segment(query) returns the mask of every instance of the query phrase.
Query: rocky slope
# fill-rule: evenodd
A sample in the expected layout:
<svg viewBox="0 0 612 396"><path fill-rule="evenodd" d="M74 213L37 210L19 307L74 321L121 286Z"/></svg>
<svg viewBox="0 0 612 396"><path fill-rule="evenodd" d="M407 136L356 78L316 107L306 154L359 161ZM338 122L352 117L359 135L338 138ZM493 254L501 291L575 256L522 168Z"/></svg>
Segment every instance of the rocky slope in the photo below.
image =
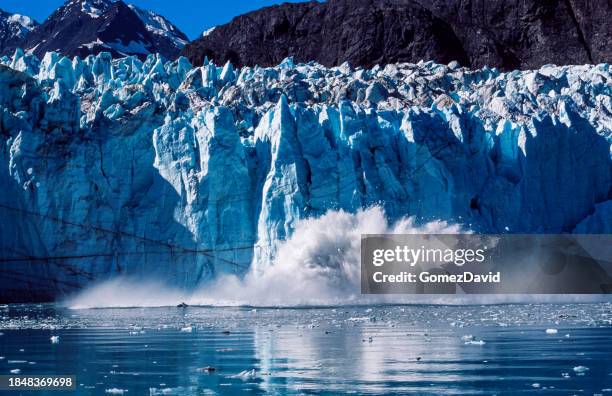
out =
<svg viewBox="0 0 612 396"><path fill-rule="evenodd" d="M289 59L276 67L234 69L231 65L194 67L184 58L165 63L152 54L143 62L134 57L113 60L109 53L74 61L49 52L40 63L22 53L0 65L0 70L0 147L0 260L4 268L0 280L0 301L50 299L94 281L122 274L161 279L190 289L222 273L242 273L268 265L278 243L292 234L296 221L339 209L352 213L364 207L382 206L390 220L413 215L417 223L439 218L479 232L608 232L612 215L612 73L609 66L545 67L535 71L504 73L486 68L474 71L432 63L396 64L374 69L328 68L313 63L296 65Z"/></svg>
<svg viewBox="0 0 612 396"><path fill-rule="evenodd" d="M144 58L148 53L159 53L170 59L175 59L188 40L186 36L166 19L152 12L127 4L120 0L69 0L46 20L23 39L14 44L42 58L47 51L57 51L67 56L77 56L84 57L90 54L97 54L103 51L111 53L115 57L134 55Z"/></svg>
<svg viewBox="0 0 612 396"><path fill-rule="evenodd" d="M252 65L270 66L278 64L284 57L294 56L297 61L316 61L329 67L348 62L352 65L371 67L377 64L430 60L445 63L455 59L462 65L477 68L487 65L505 70L538 68L546 64L593 64L612 61L612 3L608 0L554 0L548 1L530 0L522 1L492 0L330 0L323 3L314 2L273 6L238 17L186 46L182 53L195 64L201 64L206 57L222 64L228 60L238 65Z"/></svg>
<svg viewBox="0 0 612 396"><path fill-rule="evenodd" d="M26 16L18 14L13 14L0 9L0 53L9 52L14 51L16 43L24 39L38 24L36 21Z"/></svg>

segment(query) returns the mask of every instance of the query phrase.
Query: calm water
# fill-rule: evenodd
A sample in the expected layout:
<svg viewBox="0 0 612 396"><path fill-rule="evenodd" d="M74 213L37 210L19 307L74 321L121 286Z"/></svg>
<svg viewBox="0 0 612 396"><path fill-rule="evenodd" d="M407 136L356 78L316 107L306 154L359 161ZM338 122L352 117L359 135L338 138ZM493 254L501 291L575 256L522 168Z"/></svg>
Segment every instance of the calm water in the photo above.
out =
<svg viewBox="0 0 612 396"><path fill-rule="evenodd" d="M185 308L70 310L49 305L15 305L0 307L0 375L19 368L22 374L76 374L78 391L63 394L94 395L122 394L139 395L289 394L490 394L509 394L612 395L612 304L599 304L466 306L408 306L344 307L322 309ZM50 343L51 335L59 335L59 343ZM217 369L210 373L200 370L208 366ZM556 328L557 334L547 334L546 329ZM57 396L63 392L46 392Z"/></svg>

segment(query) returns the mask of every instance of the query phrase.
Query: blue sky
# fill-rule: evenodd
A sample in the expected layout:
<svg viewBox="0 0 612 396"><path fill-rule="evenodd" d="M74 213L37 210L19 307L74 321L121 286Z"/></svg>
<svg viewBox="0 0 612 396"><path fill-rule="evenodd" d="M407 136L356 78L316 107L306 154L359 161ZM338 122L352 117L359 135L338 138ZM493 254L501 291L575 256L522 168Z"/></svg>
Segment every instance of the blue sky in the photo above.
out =
<svg viewBox="0 0 612 396"><path fill-rule="evenodd" d="M149 9L166 17L193 40L205 30L213 26L229 22L234 16L266 6L288 2L301 2L306 0L227 0L223 1L213 0L123 0L127 3L132 3L140 7ZM56 9L63 4L64 0L0 0L0 9L29 16L41 22Z"/></svg>

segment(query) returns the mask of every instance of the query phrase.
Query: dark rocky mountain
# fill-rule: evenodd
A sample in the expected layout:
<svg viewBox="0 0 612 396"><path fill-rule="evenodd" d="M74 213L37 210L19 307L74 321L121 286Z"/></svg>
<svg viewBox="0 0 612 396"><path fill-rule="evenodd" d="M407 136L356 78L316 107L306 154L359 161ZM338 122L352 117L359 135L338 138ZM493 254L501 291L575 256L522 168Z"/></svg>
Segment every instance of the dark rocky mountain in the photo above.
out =
<svg viewBox="0 0 612 396"><path fill-rule="evenodd" d="M481 66L486 64L510 69L517 68L535 68L547 63L558 64L594 64L612 61L612 0L420 0L416 0L423 6L449 23L460 38L474 65Z"/></svg>
<svg viewBox="0 0 612 396"><path fill-rule="evenodd" d="M168 58L175 58L188 40L186 36L166 19L149 11L143 10L119 0L73 0L67 2L57 10L44 22L17 44L21 47L41 57L48 51L56 51L68 56L85 56L105 51L109 52L115 57L134 55L144 57L150 53L159 53Z"/></svg>
<svg viewBox="0 0 612 396"><path fill-rule="evenodd" d="M14 50L16 41L17 42L24 39L38 24L35 20L23 15L9 13L0 9L0 53L4 52L5 50L10 51Z"/></svg>
<svg viewBox="0 0 612 396"><path fill-rule="evenodd" d="M445 63L456 59L461 65L473 67L491 66L505 70L535 68L545 64L575 64L612 62L612 0L330 0L324 3L315 2L291 4L269 7L234 18L230 23L218 27L186 46L182 51L194 64L201 64L206 56L220 65L228 60L237 65L255 65L268 66L277 64L289 55L299 62L314 60L327 66L338 65L346 61L353 65L370 66L394 62L416 62L422 59Z"/></svg>

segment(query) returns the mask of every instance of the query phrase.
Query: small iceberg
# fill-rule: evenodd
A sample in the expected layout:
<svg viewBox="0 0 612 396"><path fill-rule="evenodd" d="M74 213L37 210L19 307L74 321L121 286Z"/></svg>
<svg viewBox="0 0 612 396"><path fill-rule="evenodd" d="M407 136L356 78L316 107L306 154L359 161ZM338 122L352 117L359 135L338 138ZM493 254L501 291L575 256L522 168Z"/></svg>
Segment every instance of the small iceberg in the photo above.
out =
<svg viewBox="0 0 612 396"><path fill-rule="evenodd" d="M246 380L255 378L257 375L255 369L251 369L253 370L244 370L239 373L239 374L231 376L231 378L239 378L243 380Z"/></svg>
<svg viewBox="0 0 612 396"><path fill-rule="evenodd" d="M461 340L465 342L471 341L474 340L474 336L470 334L466 335L465 335L461 337Z"/></svg>
<svg viewBox="0 0 612 396"><path fill-rule="evenodd" d="M181 387L175 388L167 388L169 387L158 389L160 388L154 388L154 387L149 389L149 396L155 396L172 395L185 394L185 389Z"/></svg>
<svg viewBox="0 0 612 396"><path fill-rule="evenodd" d="M193 332L193 327L191 326L187 326L180 329L181 332L189 333Z"/></svg>
<svg viewBox="0 0 612 396"><path fill-rule="evenodd" d="M50 339L51 343L54 344L59 344L60 338L59 336L51 336Z"/></svg>
<svg viewBox="0 0 612 396"><path fill-rule="evenodd" d="M582 373L586 372L590 370L588 367L584 366L577 366L573 368L573 371L577 373Z"/></svg>
<svg viewBox="0 0 612 396"><path fill-rule="evenodd" d="M545 333L551 335L559 333L557 329L550 328L545 330Z"/></svg>
<svg viewBox="0 0 612 396"><path fill-rule="evenodd" d="M479 345L481 346L486 344L487 343L483 340L469 340L471 341L467 341L463 344L468 345Z"/></svg>
<svg viewBox="0 0 612 396"><path fill-rule="evenodd" d="M110 389L106 389L105 392L106 394L121 395L122 395L128 392L128 390L120 389L116 388L112 388Z"/></svg>
<svg viewBox="0 0 612 396"><path fill-rule="evenodd" d="M21 370L19 369L14 369L10 370L10 373L13 374L20 374L21 372Z"/></svg>

